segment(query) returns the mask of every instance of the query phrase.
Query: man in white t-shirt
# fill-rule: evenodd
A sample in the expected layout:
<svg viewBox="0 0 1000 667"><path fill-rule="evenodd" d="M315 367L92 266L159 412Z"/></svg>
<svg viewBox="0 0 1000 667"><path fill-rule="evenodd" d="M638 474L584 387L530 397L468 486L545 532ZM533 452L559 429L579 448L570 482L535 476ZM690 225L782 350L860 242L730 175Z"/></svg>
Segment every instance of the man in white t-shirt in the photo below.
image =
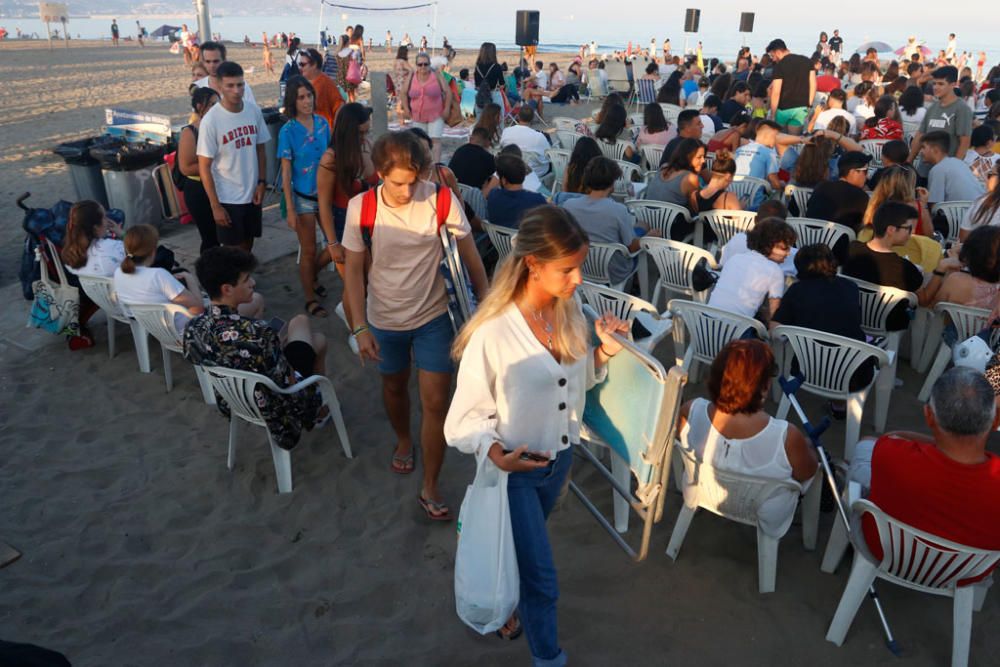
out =
<svg viewBox="0 0 1000 667"><path fill-rule="evenodd" d="M265 144L271 138L259 107L243 102L244 82L242 68L235 62L222 62L217 71L221 89L220 101L202 119L198 136L197 150L200 177L210 202L219 240L221 244L239 246L248 251L252 250L254 239L262 235L262 202L266 184Z"/></svg>
<svg viewBox="0 0 1000 667"><path fill-rule="evenodd" d="M778 307L785 290L785 277L782 266L796 240L796 233L787 223L779 219L771 218L760 222L747 235L748 251L728 257L707 305L749 317L754 317L766 301L768 321Z"/></svg>
<svg viewBox="0 0 1000 667"><path fill-rule="evenodd" d="M550 161L545 152L551 145L546 135L530 127L535 114L530 106L522 105L518 112L518 124L507 128L502 133L500 142L502 147L512 144L518 145L521 150L525 160L539 178L543 178L550 170Z"/></svg>
<svg viewBox="0 0 1000 667"><path fill-rule="evenodd" d="M488 280L462 207L450 191L418 178L430 165L430 154L411 131L381 135L372 148L372 160L383 184L354 198L349 202L342 244L346 252L345 293L353 317L352 334L356 337L361 361L376 361L383 383L382 397L396 440L390 468L399 475L414 472L410 418L409 381L412 363L416 364L422 412L420 439L424 469L418 500L429 519L442 522L453 518L439 491L438 480L446 448L443 430L454 368L450 354L453 332L448 312L448 299L439 266L443 251L439 233L441 224L458 240L459 254L480 300L485 296ZM451 199L445 220L438 220L438 196ZM361 228L366 212L373 224L366 230ZM366 277L366 260L370 250L371 264Z"/></svg>
<svg viewBox="0 0 1000 667"><path fill-rule="evenodd" d="M544 62L540 60L534 62L535 71L533 75L539 89L543 91L548 90L549 77L544 68Z"/></svg>
<svg viewBox="0 0 1000 667"><path fill-rule="evenodd" d="M816 118L814 122L814 130L825 130L833 119L837 117L843 117L849 122L849 135L856 135L856 118L854 114L846 111L844 107L846 103L847 97L845 91L838 87L830 92L824 109Z"/></svg>
<svg viewBox="0 0 1000 667"><path fill-rule="evenodd" d="M222 94L220 83L216 76L218 68L226 59L226 46L218 42L208 41L200 45L201 60L208 71L208 75L194 82L195 87L208 87ZM256 105L255 97L249 84L245 82L243 101Z"/></svg>

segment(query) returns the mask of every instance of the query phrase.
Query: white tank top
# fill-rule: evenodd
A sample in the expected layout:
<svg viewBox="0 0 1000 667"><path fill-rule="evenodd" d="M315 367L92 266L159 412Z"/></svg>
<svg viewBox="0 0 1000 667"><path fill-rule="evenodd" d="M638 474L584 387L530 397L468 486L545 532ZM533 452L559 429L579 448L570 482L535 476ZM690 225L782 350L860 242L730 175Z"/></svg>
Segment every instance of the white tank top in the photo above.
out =
<svg viewBox="0 0 1000 667"><path fill-rule="evenodd" d="M692 402L686 423L680 434L681 445L693 453L698 461L709 461L715 469L761 477L792 481L792 469L784 449L789 422L771 417L767 425L761 431L749 438L740 439L724 437L712 424L708 411L711 402L700 397ZM761 505L758 518L764 532L778 538L786 532L798 500L793 494L782 492ZM691 483L685 476L683 489L686 493Z"/></svg>

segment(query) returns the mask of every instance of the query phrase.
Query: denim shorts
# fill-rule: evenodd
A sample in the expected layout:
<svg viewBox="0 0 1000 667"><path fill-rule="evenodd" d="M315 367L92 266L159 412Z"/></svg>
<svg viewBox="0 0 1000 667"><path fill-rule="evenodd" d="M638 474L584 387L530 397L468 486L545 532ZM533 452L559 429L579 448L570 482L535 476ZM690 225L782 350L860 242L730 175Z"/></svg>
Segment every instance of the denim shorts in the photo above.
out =
<svg viewBox="0 0 1000 667"><path fill-rule="evenodd" d="M454 332L449 315L446 313L415 329L400 331L384 330L368 325L379 347L379 356L378 371L384 375L392 375L410 368L411 357L418 369L430 372L452 373L454 369L450 355Z"/></svg>
<svg viewBox="0 0 1000 667"><path fill-rule="evenodd" d="M314 199L310 199L302 196L296 192L294 196L295 213L300 214L316 214L318 211L318 201Z"/></svg>

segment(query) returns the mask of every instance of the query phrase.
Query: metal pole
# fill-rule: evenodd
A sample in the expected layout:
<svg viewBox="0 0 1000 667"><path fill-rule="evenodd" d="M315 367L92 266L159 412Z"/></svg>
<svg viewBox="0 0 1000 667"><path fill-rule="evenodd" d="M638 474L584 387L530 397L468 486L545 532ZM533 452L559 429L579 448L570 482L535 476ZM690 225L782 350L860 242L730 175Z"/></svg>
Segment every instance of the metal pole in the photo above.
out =
<svg viewBox="0 0 1000 667"><path fill-rule="evenodd" d="M317 28L320 39L320 46L325 50L326 45L323 39L323 28L324 24L323 19L324 16L325 2L320 1L320 7L321 11L320 12L318 28ZM329 39L329 36L326 37Z"/></svg>
<svg viewBox="0 0 1000 667"><path fill-rule="evenodd" d="M433 15L432 38L431 43L432 55L436 55L436 34L438 14L438 3L434 1L433 6Z"/></svg>
<svg viewBox="0 0 1000 667"><path fill-rule="evenodd" d="M212 36L210 24L210 9L208 4L208 0L194 0L197 14L199 29L199 43L203 43L212 40Z"/></svg>

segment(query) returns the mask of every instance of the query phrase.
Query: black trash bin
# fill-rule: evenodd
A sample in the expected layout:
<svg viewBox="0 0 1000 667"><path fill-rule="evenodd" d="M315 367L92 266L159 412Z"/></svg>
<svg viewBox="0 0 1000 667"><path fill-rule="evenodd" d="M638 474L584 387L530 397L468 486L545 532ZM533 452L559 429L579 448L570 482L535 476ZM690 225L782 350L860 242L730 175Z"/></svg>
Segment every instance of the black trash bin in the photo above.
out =
<svg viewBox="0 0 1000 667"><path fill-rule="evenodd" d="M160 195L155 183L154 169L162 163L166 147L162 145L143 143L121 143L91 148L89 153L100 165L110 207L125 211L126 226L141 224L151 224L159 226L163 218Z"/></svg>
<svg viewBox="0 0 1000 667"><path fill-rule="evenodd" d="M53 149L54 153L62 157L67 165L76 195L75 201L86 200L93 200L102 204L106 208L110 207L99 162L88 153L90 149L96 147L108 147L122 144L123 140L116 138L104 136L97 136L59 144Z"/></svg>
<svg viewBox="0 0 1000 667"><path fill-rule="evenodd" d="M263 177L267 180L268 185L273 184L277 176L279 167L279 161L277 158L277 153L278 135L282 127L287 120L281 113L277 107L263 107L261 110L270 135L269 141L265 144L266 160L266 173Z"/></svg>

